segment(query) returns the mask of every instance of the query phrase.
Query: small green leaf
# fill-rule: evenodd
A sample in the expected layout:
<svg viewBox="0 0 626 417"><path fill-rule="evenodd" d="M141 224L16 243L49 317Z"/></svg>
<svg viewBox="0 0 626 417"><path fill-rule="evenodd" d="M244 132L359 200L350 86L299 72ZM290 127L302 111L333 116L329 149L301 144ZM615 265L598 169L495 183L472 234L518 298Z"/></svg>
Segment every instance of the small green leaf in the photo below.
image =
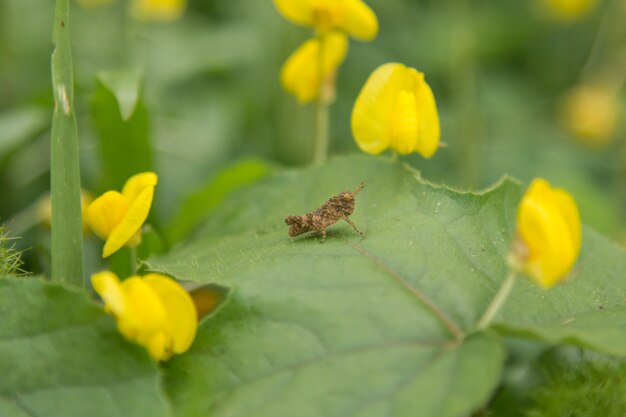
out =
<svg viewBox="0 0 626 417"><path fill-rule="evenodd" d="M149 120L147 108L139 96L142 78L139 72L131 71L122 73L103 73L99 76L96 89L92 98L91 105L92 115L99 139L99 145L103 163L104 189L120 189L129 177L140 172L152 170L153 164L153 154L149 134Z"/></svg>
<svg viewBox="0 0 626 417"><path fill-rule="evenodd" d="M136 69L135 70L117 71L103 71L98 74L98 81L110 92L114 95L118 105L121 118L123 122L128 122L133 114L139 102L142 83L143 81L143 71Z"/></svg>
<svg viewBox="0 0 626 417"><path fill-rule="evenodd" d="M0 415L10 417L16 416L67 417L78 416L101 417L126 417L137 416L171 417L168 404L160 389L160 378L156 364L151 360L145 350L124 340L115 329L114 321L83 294L30 278L0 278L0 399Z"/></svg>
<svg viewBox="0 0 626 417"><path fill-rule="evenodd" d="M231 193L264 177L270 172L271 168L268 164L259 160L250 159L239 161L221 171L217 175L210 179L208 183L199 189L190 193L184 201L178 213L167 230L170 242L175 242L180 240L209 216L214 209L228 197Z"/></svg>

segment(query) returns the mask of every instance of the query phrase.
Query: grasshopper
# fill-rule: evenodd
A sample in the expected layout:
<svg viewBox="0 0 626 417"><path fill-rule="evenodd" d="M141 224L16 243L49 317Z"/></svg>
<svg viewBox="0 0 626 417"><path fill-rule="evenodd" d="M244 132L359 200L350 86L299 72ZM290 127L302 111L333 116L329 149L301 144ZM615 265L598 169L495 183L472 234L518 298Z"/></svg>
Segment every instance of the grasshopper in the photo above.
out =
<svg viewBox="0 0 626 417"><path fill-rule="evenodd" d="M347 221L358 234L364 234L359 231L354 223L348 218L355 211L355 203L356 195L365 187L362 181L355 191L344 191L334 196L317 209L307 214L299 216L289 216L285 219L285 223L289 226L289 236L294 237L309 232L316 232L321 234L323 243L326 238L326 229L341 220Z"/></svg>

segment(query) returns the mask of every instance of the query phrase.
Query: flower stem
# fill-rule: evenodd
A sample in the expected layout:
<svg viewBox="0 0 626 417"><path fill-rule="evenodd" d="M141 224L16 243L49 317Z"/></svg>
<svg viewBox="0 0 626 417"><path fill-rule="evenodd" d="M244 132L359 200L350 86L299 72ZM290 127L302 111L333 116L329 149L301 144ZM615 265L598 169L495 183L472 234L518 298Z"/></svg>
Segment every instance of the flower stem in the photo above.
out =
<svg viewBox="0 0 626 417"><path fill-rule="evenodd" d="M511 267L507 276L503 282L499 290L483 314L478 323L478 329L481 330L487 328L491 323L512 291L518 271Z"/></svg>
<svg viewBox="0 0 626 417"><path fill-rule="evenodd" d="M57 0L54 20L53 39L55 46L52 56L51 65L53 93L55 105L52 122L51 145L51 169L52 239L52 280L81 287L85 285L83 274L82 222L81 209L79 156L76 120L73 105L73 69L70 39L69 0Z"/></svg>
<svg viewBox="0 0 626 417"><path fill-rule="evenodd" d="M328 104L327 104L318 99L315 106L315 119L313 161L316 164L321 164L326 160L328 148L329 111Z"/></svg>
<svg viewBox="0 0 626 417"><path fill-rule="evenodd" d="M329 109L328 86L324 74L324 65L323 61L325 53L325 38L322 34L318 34L319 46L318 61L319 89L315 103L314 133L313 154L313 164L321 164L326 160L328 151L329 135Z"/></svg>

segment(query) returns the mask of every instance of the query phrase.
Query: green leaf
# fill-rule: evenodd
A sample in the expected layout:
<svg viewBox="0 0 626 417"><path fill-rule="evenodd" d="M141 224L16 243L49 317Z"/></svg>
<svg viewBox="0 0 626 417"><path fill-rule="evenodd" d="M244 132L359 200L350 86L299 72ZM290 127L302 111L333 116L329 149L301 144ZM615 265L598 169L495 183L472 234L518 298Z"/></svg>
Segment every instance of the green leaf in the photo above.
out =
<svg viewBox="0 0 626 417"><path fill-rule="evenodd" d="M80 171L76 117L73 104L74 93L73 68L70 35L69 0L57 0L56 5L53 30L53 41L55 45L51 60L52 82L54 101L55 105L52 122L51 141L51 161L50 170L51 174L52 232L52 279L58 282L66 282L79 287L84 286L80 184Z"/></svg>
<svg viewBox="0 0 626 417"><path fill-rule="evenodd" d="M10 417L16 416L67 417L82 416L99 417L170 416L169 406L160 389L160 377L157 367L143 348L125 341L116 331L113 319L86 298L84 294L29 278L1 278L0 283L0 382L0 415Z"/></svg>
<svg viewBox="0 0 626 417"><path fill-rule="evenodd" d="M517 183L507 180L485 193L460 193L428 184L407 166L379 158L351 157L334 159L326 165L299 171L284 171L224 203L197 236L168 255L148 261L150 268L185 279L216 283L233 288L232 300L224 309L204 323L190 353L171 362L166 384L177 410L183 417L209 413L213 416L404 416L464 416L486 402L500 377L504 349L490 335L475 332L476 323L499 288L507 272L505 259L514 234L516 208L523 191ZM496 318L498 330L518 329L523 335L555 342L588 346L626 356L623 307L626 284L621 276L626 260L624 251L592 232L585 230L578 277L548 292L520 278L502 315ZM314 210L332 195L356 186L365 180L352 220L365 234L361 237L345 222L331 227L324 245L316 235L289 239L284 217ZM581 317L595 310L598 318L586 327ZM573 333L568 319L578 316L580 325Z"/></svg>
<svg viewBox="0 0 626 417"><path fill-rule="evenodd" d="M203 187L190 193L184 201L178 213L168 228L168 236L171 243L180 240L210 215L213 210L233 192L245 186L253 183L266 176L272 168L266 163L259 160L250 159L239 161L221 171L207 182Z"/></svg>
<svg viewBox="0 0 626 417"><path fill-rule="evenodd" d="M153 169L153 154L149 134L149 120L147 108L140 98L140 93L142 77L136 70L116 73L108 72L99 75L96 89L91 101L91 112L99 138L99 146L103 163L104 189L120 189L129 177L140 172L148 171Z"/></svg>
<svg viewBox="0 0 626 417"><path fill-rule="evenodd" d="M98 81L110 92L114 95L118 105L122 121L127 122L133 114L139 102L142 82L143 80L143 74L141 70L135 69L136 70L118 71L103 71L98 74Z"/></svg>
<svg viewBox="0 0 626 417"><path fill-rule="evenodd" d="M217 417L225 416L276 417L299 415L304 417L341 415L352 416L461 416L485 402L500 374L504 351L496 340L484 334L472 335L460 346L428 341L416 334L412 339L392 338L389 330L382 327L379 335L363 335L356 323L353 328L340 317L334 320L350 328L341 341L336 327L326 321L331 317L321 317L317 328L312 322L316 318L312 317L305 321L303 312L297 312L291 321L281 316L270 317L250 306L236 294L214 319L205 322L191 351L173 360L165 381L178 416L210 415Z"/></svg>
<svg viewBox="0 0 626 417"><path fill-rule="evenodd" d="M401 166L363 158L336 160L325 168L301 173L287 172L277 176L241 196L233 198L214 214L197 241L183 246L170 256L149 262L151 267L188 279L234 285L234 293L228 305L200 328L200 336L189 354L172 361L167 383L179 413L190 416L210 411L214 416L329 416L343 413L347 415L413 415L421 409L426 416L462 416L486 401L498 380L504 353L497 340L479 333L458 344L454 337L458 327L440 308L432 305L416 289L416 282L428 278L414 251L398 252L393 235L400 233L402 242L418 252L424 243L409 238L415 227L406 228L406 204L417 199L411 191L418 185L414 173ZM292 240L288 238L283 220L287 214L301 214L314 208L334 193L355 187L363 179L367 188L360 194L354 220L367 233L364 241L346 224L332 229L326 244L320 245L317 238ZM214 394L208 397L194 387L209 387ZM380 216L379 227L372 222ZM342 181L341 187L330 185Z"/></svg>

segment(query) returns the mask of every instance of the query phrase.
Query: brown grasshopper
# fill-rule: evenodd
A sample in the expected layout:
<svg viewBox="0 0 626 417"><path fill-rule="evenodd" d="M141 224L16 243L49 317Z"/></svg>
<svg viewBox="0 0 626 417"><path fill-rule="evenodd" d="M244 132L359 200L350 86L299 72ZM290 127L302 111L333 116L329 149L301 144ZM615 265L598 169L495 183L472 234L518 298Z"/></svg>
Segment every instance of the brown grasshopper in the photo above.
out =
<svg viewBox="0 0 626 417"><path fill-rule="evenodd" d="M285 223L289 226L289 236L294 237L309 232L314 232L321 233L323 243L326 238L326 229L342 219L352 226L356 232L362 235L363 233L359 231L354 223L348 218L355 211L355 201L356 195L365 187L362 181L355 191L345 191L336 195L331 198L319 208L312 212L301 216L289 216L285 219Z"/></svg>

